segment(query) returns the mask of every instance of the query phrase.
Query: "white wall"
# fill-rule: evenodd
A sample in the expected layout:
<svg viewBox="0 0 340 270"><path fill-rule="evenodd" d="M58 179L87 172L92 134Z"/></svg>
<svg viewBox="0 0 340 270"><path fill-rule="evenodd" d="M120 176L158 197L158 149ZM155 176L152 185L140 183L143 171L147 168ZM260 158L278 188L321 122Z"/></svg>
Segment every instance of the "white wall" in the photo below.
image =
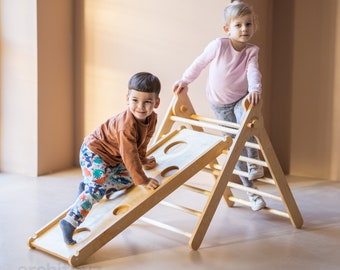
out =
<svg viewBox="0 0 340 270"><path fill-rule="evenodd" d="M340 26L339 21L339 0L300 0L295 2L294 11L293 53L291 101L291 144L289 149L290 157L290 174L301 175L310 177L340 179L339 168L340 161L339 140L340 136L339 121L340 116L338 107L339 101L338 86L340 73L338 57L340 45L338 39ZM317 22L312 28L310 22L316 19Z"/></svg>
<svg viewBox="0 0 340 270"><path fill-rule="evenodd" d="M0 0L1 17L0 28L1 37L0 96L0 170L35 175L68 168L77 163L79 148L84 136L109 117L125 109L125 96L128 78L136 72L143 70L155 73L162 80L161 106L157 111L161 120L172 97L172 85L181 75L184 70L212 39L224 35L222 28L222 15L224 7L230 1L188 0L184 1L130 0L58 0L53 1L21 0ZM261 28L252 41L260 46L260 64L263 75L264 93L264 117L272 142L286 173L303 176L339 180L340 134L339 88L340 84L339 50L340 46L340 5L338 0L249 0L259 15ZM191 85L190 95L198 113L213 116L204 94L206 70L199 79ZM311 27L312 20L318 22Z"/></svg>
<svg viewBox="0 0 340 270"><path fill-rule="evenodd" d="M340 25L336 20L339 7L337 0L284 0L249 0L259 15L260 28L253 41L260 46L260 64L263 75L265 123L277 154L286 173L310 177L339 179L339 144L336 139L339 135L339 113L336 105L339 101L337 88L339 76L335 52L339 45L335 38ZM81 33L76 40L81 52L77 56L77 68L76 89L82 105L78 105L79 116L77 119L76 150L79 146L83 137L105 119L125 108L124 96L128 79L133 73L143 70L153 72L160 77L163 87L161 95L162 103L158 111L161 119L172 96L171 89L172 85L181 75L184 70L213 38L224 35L222 28L222 15L224 7L230 1L210 1L206 0L194 1L179 1L135 0L123 1L101 0L97 1L86 0L75 2L78 13L77 26ZM212 116L204 94L206 71L198 80L192 84L189 92L193 102L199 113ZM310 22L316 18L318 23L311 28Z"/></svg>
<svg viewBox="0 0 340 270"><path fill-rule="evenodd" d="M184 70L204 48L210 40L223 35L222 26L223 11L226 1L221 0L212 2L200 0L176 1L141 0L119 1L101 0L99 1L85 1L75 9L80 10L82 5L84 11L83 34L78 40L79 44L83 44L83 54L78 61L83 67L83 74L78 74L78 84L84 87L83 128L83 133L78 135L78 140L107 118L126 108L125 97L128 79L135 73L141 71L150 71L159 77L162 84L161 105L158 111L161 118L172 97L172 86L175 81L180 78ZM197 82L193 83L191 88L194 101L200 104L205 101L204 89L205 81L205 73ZM208 106L200 106L205 112L210 113Z"/></svg>
<svg viewBox="0 0 340 270"><path fill-rule="evenodd" d="M2 0L1 3L1 71L1 121L0 162L2 171L17 172L25 174L32 175L36 174L37 166L37 44L36 11L37 8L35 0L22 1Z"/></svg>
<svg viewBox="0 0 340 270"><path fill-rule="evenodd" d="M73 4L68 0L49 1L27 0L0 0L1 14L0 19L1 43L0 104L1 115L0 122L0 171L24 174L35 176L69 168L74 165L73 144L74 103L73 96L73 42L72 38L73 26Z"/></svg>

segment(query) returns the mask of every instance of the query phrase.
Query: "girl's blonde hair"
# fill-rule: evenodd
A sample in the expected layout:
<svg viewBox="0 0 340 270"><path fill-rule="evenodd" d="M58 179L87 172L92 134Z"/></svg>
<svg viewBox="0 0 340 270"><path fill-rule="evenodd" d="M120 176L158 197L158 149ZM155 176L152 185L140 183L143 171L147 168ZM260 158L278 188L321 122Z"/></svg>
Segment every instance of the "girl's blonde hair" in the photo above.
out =
<svg viewBox="0 0 340 270"><path fill-rule="evenodd" d="M229 25L232 19L236 17L241 17L247 15L252 15L253 17L254 28L256 32L256 30L258 25L257 18L256 14L255 14L253 9L252 6L251 6L244 2L239 0L235 0L237 1L232 1L224 10L224 19L225 25Z"/></svg>

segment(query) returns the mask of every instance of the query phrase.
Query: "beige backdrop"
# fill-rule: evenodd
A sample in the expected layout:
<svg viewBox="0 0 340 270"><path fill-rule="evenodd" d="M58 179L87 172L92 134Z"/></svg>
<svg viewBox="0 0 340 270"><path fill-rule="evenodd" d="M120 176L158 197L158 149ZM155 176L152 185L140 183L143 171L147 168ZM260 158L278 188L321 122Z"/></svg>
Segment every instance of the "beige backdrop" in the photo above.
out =
<svg viewBox="0 0 340 270"><path fill-rule="evenodd" d="M184 70L212 39L224 35L222 28L222 12L228 1L190 0L181 1L137 0L53 0L49 1L25 0L0 0L1 16L1 65L0 170L36 175L68 168L77 164L78 149L84 136L107 118L125 109L126 82L133 73L143 70L155 73L162 80L161 106L157 111L161 119L172 96L171 87L175 80L179 79ZM339 180L340 128L339 95L340 75L340 3L336 0L251 0L259 16L260 28L253 40L260 48L260 64L263 75L264 95L264 112L267 129L285 172L294 175ZM190 86L190 95L199 113L212 116L204 94L206 71Z"/></svg>

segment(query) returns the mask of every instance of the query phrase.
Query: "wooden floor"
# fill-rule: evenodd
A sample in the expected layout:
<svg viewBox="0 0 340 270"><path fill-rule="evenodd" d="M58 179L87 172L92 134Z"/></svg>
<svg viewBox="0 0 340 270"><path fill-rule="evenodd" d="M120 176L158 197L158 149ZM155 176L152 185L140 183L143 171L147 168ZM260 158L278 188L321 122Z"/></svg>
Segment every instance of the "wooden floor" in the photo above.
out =
<svg viewBox="0 0 340 270"><path fill-rule="evenodd" d="M262 269L340 269L340 182L315 179L308 179L289 176L288 181L304 220L303 229L295 229L288 219L273 215L265 211L254 212L249 208L239 205L229 209L222 200L219 206L201 246L197 251L190 250L186 237L138 221L89 258L80 269L136 269L140 270L165 269ZM34 233L68 207L74 200L78 184L81 179L80 168L41 177L30 177L18 175L0 174L0 205L2 210L0 240L0 269L19 270L59 270L73 269L68 264L40 251L30 249L27 245L27 241ZM194 218L160 206L157 206L146 215L164 222L180 225L189 232L195 224ZM202 200L198 195L189 196L181 191L176 191L168 200L181 201L200 207ZM209 185L211 179L203 176L203 185ZM198 176L191 181L202 181L202 175Z"/></svg>

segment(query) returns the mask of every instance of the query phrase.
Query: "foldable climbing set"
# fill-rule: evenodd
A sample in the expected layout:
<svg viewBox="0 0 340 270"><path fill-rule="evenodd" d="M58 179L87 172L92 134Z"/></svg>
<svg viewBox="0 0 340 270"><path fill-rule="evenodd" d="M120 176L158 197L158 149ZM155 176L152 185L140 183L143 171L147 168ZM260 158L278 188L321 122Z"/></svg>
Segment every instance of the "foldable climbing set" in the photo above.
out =
<svg viewBox="0 0 340 270"><path fill-rule="evenodd" d="M63 240L62 233L59 227L59 221L67 214L69 208L37 232L27 241L30 247L50 254L68 262L73 266L78 266L84 263L88 257L99 249L137 220L175 232L179 233L189 238L189 246L196 251L200 246L221 199L224 198L228 206L232 207L236 203L250 205L247 201L234 195L233 189L242 192L251 192L281 203L284 209L264 208L269 212L289 219L295 228L302 228L303 220L266 132L261 111L261 103L253 107L244 99L244 113L240 124L217 120L197 115L186 92L174 97L155 137L155 142L147 154L155 157L158 165L154 169L146 171L148 176L158 179L161 184L156 190L148 190L141 186L135 186L124 191L118 192L108 199L103 199L94 206L84 222L76 229L74 237L78 243L74 245L66 245ZM143 216L158 204L173 208L197 216L198 220L192 232L185 232L180 229ZM255 189L246 187L232 180L235 175L248 176L248 172L239 171L234 169L238 159L266 167L268 176L257 180L274 187L274 192ZM203 210L199 211L182 205L167 202L163 200L176 190L183 187L206 196ZM207 172L212 175L213 182L211 189L207 190L190 184L188 180L202 171ZM257 160L241 156L243 147L252 147L260 150L262 160ZM246 140L255 135L258 143L250 143ZM227 136L221 134L232 134L234 138Z"/></svg>

